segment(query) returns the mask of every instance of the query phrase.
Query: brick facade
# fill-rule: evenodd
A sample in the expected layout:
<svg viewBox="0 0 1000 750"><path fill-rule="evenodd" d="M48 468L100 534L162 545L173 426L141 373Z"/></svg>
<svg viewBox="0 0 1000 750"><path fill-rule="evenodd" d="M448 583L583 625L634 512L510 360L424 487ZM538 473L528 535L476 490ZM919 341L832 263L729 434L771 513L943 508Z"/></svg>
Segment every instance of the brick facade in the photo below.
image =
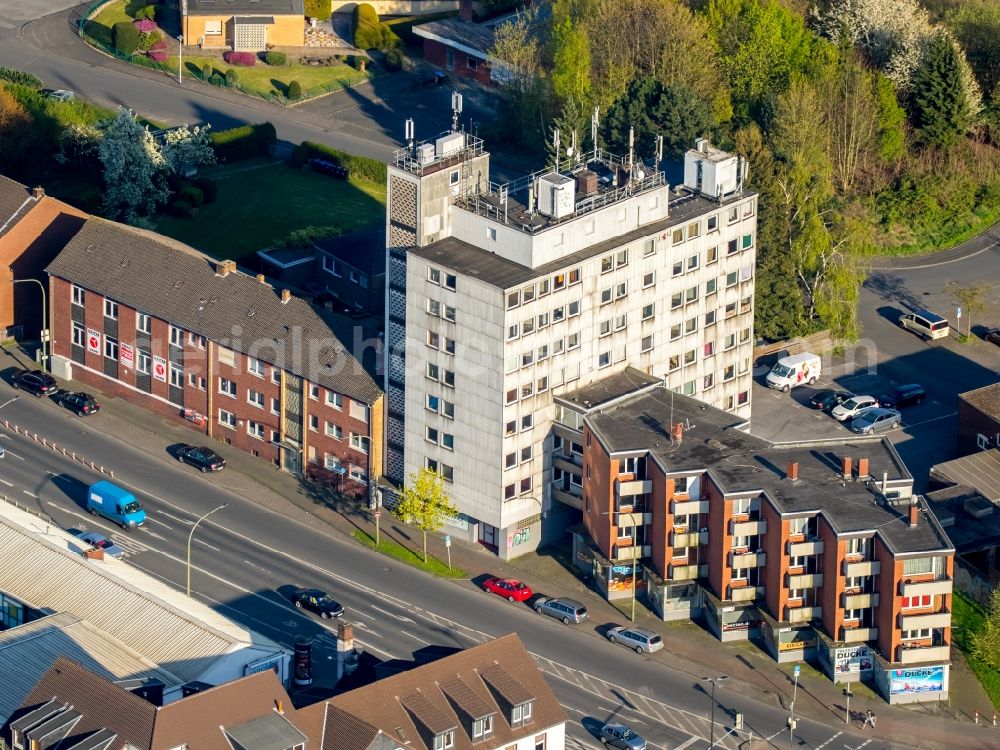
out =
<svg viewBox="0 0 1000 750"><path fill-rule="evenodd" d="M424 39L423 46L423 52L425 60L440 69L461 78L475 81L482 84L491 84L491 71L489 62L483 58L471 55L466 52L447 45L432 39Z"/></svg>

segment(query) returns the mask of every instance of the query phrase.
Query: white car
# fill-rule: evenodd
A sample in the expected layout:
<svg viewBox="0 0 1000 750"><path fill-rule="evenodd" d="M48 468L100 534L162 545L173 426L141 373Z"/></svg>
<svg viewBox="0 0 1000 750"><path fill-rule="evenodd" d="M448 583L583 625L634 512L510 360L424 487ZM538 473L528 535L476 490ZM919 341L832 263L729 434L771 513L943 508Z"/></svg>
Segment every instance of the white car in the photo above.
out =
<svg viewBox="0 0 1000 750"><path fill-rule="evenodd" d="M75 93L69 90L62 89L53 91L48 94L49 98L62 102L70 101L75 99Z"/></svg>
<svg viewBox="0 0 1000 750"><path fill-rule="evenodd" d="M865 409L879 406L876 398L866 395L858 395L851 398L838 405L831 410L831 415L839 421L843 422L854 417L858 416L859 412Z"/></svg>

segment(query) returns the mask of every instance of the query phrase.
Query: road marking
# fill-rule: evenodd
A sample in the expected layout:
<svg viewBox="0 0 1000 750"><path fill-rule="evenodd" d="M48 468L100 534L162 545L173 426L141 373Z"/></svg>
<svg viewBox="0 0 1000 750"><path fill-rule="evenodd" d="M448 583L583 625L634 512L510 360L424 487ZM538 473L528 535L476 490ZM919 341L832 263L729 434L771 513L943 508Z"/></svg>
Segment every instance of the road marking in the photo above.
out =
<svg viewBox="0 0 1000 750"><path fill-rule="evenodd" d="M431 643L420 638L407 631L400 631L402 635L406 636L421 643L425 645L431 645Z"/></svg>
<svg viewBox="0 0 1000 750"><path fill-rule="evenodd" d="M684 750L699 739L699 738L695 736L691 736L688 740L677 746L674 750Z"/></svg>
<svg viewBox="0 0 1000 750"><path fill-rule="evenodd" d="M197 538L193 541L216 552L222 552L219 548L205 542Z"/></svg>
<svg viewBox="0 0 1000 750"><path fill-rule="evenodd" d="M843 734L843 731L839 731L831 737L826 741L816 747L815 750L821 750L827 745L835 741L839 737Z"/></svg>
<svg viewBox="0 0 1000 750"><path fill-rule="evenodd" d="M161 515L165 516L184 525L191 525L193 521L183 519L163 510L157 510L156 512Z"/></svg>
<svg viewBox="0 0 1000 750"><path fill-rule="evenodd" d="M7 22L0 20L0 27L7 29L12 29L16 28L16 26Z"/></svg>
<svg viewBox="0 0 1000 750"><path fill-rule="evenodd" d="M1 478L0 477L0 482L9 487L13 487L14 485L10 482Z"/></svg>
<svg viewBox="0 0 1000 750"><path fill-rule="evenodd" d="M936 417L935 417L918 422L914 423L909 423L904 427L911 428L925 424L950 418L956 415L958 411Z"/></svg>
<svg viewBox="0 0 1000 750"><path fill-rule="evenodd" d="M404 616L400 616L383 609L375 605L371 605L371 609L375 610L383 614L403 622L414 622L412 619Z"/></svg>
<svg viewBox="0 0 1000 750"><path fill-rule="evenodd" d="M249 561L244 559L243 563L271 575L270 571L264 568Z"/></svg>
<svg viewBox="0 0 1000 750"><path fill-rule="evenodd" d="M156 523L166 528L166 529L173 530L173 527L148 515L147 516L147 520L151 522Z"/></svg>
<svg viewBox="0 0 1000 750"><path fill-rule="evenodd" d="M26 490L22 490L23 493L29 496L37 499L38 495L30 491Z"/></svg>

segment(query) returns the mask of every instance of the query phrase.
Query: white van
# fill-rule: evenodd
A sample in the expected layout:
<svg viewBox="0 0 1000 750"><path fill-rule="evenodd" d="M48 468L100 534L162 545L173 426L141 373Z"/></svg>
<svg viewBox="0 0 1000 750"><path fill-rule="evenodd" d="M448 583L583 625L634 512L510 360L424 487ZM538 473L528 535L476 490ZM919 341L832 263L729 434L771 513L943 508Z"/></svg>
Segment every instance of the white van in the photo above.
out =
<svg viewBox="0 0 1000 750"><path fill-rule="evenodd" d="M805 352L781 358L774 366L766 377L766 386L788 392L790 388L805 384L813 384L820 375L821 367L820 356Z"/></svg>

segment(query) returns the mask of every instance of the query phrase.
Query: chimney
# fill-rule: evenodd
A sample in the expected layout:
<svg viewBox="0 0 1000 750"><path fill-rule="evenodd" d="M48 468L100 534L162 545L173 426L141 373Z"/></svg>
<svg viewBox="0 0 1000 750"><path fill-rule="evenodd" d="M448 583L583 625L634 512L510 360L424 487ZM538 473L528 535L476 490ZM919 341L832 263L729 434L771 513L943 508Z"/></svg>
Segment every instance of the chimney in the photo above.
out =
<svg viewBox="0 0 1000 750"><path fill-rule="evenodd" d="M100 548L92 548L84 551L83 555L85 559L91 560L104 561L104 550Z"/></svg>
<svg viewBox="0 0 1000 750"><path fill-rule="evenodd" d="M266 279L265 275L261 273L257 275L257 281L262 284L266 283Z"/></svg>
<svg viewBox="0 0 1000 750"><path fill-rule="evenodd" d="M909 507L909 527L914 528L918 525L919 517L919 507L915 497L911 499L911 503Z"/></svg>
<svg viewBox="0 0 1000 750"><path fill-rule="evenodd" d="M282 715L284 714L283 707L283 703L281 699L277 699L276 704L276 709L278 713Z"/></svg>
<svg viewBox="0 0 1000 750"><path fill-rule="evenodd" d="M846 480L852 478L852 458L847 456L842 457L842 478Z"/></svg>
<svg viewBox="0 0 1000 750"><path fill-rule="evenodd" d="M281 292L281 300L282 304L288 303L291 298L291 291L288 289L283 289Z"/></svg>
<svg viewBox="0 0 1000 750"><path fill-rule="evenodd" d="M683 437L684 427L682 423L674 423L672 427L672 438L675 444L679 445L683 442Z"/></svg>
<svg viewBox="0 0 1000 750"><path fill-rule="evenodd" d="M859 458L857 470L857 475L859 480L868 479L870 475L869 472L869 458Z"/></svg>
<svg viewBox="0 0 1000 750"><path fill-rule="evenodd" d="M217 263L216 270L217 275L224 277L228 275L236 270L236 263L232 260L224 260Z"/></svg>
<svg viewBox="0 0 1000 750"><path fill-rule="evenodd" d="M338 622L336 649L336 680L338 681L344 676L352 674L358 666L358 657L354 650L353 627L350 623Z"/></svg>
<svg viewBox="0 0 1000 750"><path fill-rule="evenodd" d="M45 195L45 189L39 186L32 189L32 197L36 199L42 199Z"/></svg>
<svg viewBox="0 0 1000 750"><path fill-rule="evenodd" d="M474 17L473 0L459 0L459 16L460 20L469 22L470 21L474 21Z"/></svg>
<svg viewBox="0 0 1000 750"><path fill-rule="evenodd" d="M798 462L792 461L787 463L786 476L789 480L794 481L798 481L798 469L799 467Z"/></svg>

